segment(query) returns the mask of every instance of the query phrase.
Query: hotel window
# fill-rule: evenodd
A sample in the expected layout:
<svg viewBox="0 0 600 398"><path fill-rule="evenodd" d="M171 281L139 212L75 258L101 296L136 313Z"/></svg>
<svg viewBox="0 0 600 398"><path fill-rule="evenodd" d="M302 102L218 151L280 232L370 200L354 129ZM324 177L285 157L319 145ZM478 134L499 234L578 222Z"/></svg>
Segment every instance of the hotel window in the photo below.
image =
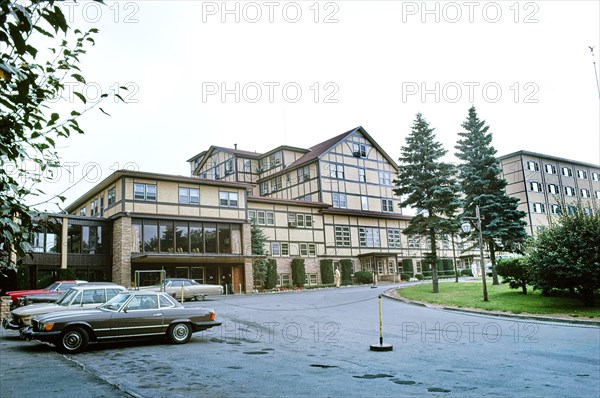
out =
<svg viewBox="0 0 600 398"><path fill-rule="evenodd" d="M297 198L297 200L306 201L311 201L311 195L309 194L305 195L304 195Z"/></svg>
<svg viewBox="0 0 600 398"><path fill-rule="evenodd" d="M316 256L316 245L313 243L301 243L299 244L300 252L300 256L305 257L312 257Z"/></svg>
<svg viewBox="0 0 600 398"><path fill-rule="evenodd" d="M567 186L568 187L564 187L566 197L567 196L575 196L575 189L573 187Z"/></svg>
<svg viewBox="0 0 600 398"><path fill-rule="evenodd" d="M581 188L580 190L580 194L582 198L590 198L590 192L589 190L585 188Z"/></svg>
<svg viewBox="0 0 600 398"><path fill-rule="evenodd" d="M364 210L369 210L368 199L369 198L365 196L361 196L361 209Z"/></svg>
<svg viewBox="0 0 600 398"><path fill-rule="evenodd" d="M533 203L533 212L536 213L545 213L545 208L544 204L540 203Z"/></svg>
<svg viewBox="0 0 600 398"><path fill-rule="evenodd" d="M564 176L571 177L573 176L571 168L567 167L561 167L561 174Z"/></svg>
<svg viewBox="0 0 600 398"><path fill-rule="evenodd" d="M281 247L279 242L272 242L271 245L271 252L272 256L280 256L281 254Z"/></svg>
<svg viewBox="0 0 600 398"><path fill-rule="evenodd" d="M379 184L382 185L390 186L391 184L391 173L387 172L379 172Z"/></svg>
<svg viewBox="0 0 600 398"><path fill-rule="evenodd" d="M380 242L379 229L377 228L363 227L359 227L359 243L361 247L379 247L381 246Z"/></svg>
<svg viewBox="0 0 600 398"><path fill-rule="evenodd" d="M596 191L594 192L595 196L596 199L600 199L600 191Z"/></svg>
<svg viewBox="0 0 600 398"><path fill-rule="evenodd" d="M280 176L271 180L271 191L274 192L282 189L282 180L281 176Z"/></svg>
<svg viewBox="0 0 600 398"><path fill-rule="evenodd" d="M562 210L560 205L556 204L552 204L550 207L550 210L552 214L560 214Z"/></svg>
<svg viewBox="0 0 600 398"><path fill-rule="evenodd" d="M366 156L366 145L364 144L357 143L353 143L353 156L365 158Z"/></svg>
<svg viewBox="0 0 600 398"><path fill-rule="evenodd" d="M350 245L350 227L348 226L336 226L334 227L335 233L335 242L336 246L345 246L349 247Z"/></svg>
<svg viewBox="0 0 600 398"><path fill-rule="evenodd" d="M546 173L549 174L557 174L557 170L555 165L547 164L545 164L544 167Z"/></svg>
<svg viewBox="0 0 600 398"><path fill-rule="evenodd" d="M331 178L344 179L344 167L342 164L338 164L330 163L329 166L330 176Z"/></svg>
<svg viewBox="0 0 600 398"><path fill-rule="evenodd" d="M265 212L263 211L258 211L256 212L257 216L257 224L260 225L265 225L266 223Z"/></svg>
<svg viewBox="0 0 600 398"><path fill-rule="evenodd" d="M100 199L100 217L103 217L104 215L104 196L101 196Z"/></svg>
<svg viewBox="0 0 600 398"><path fill-rule="evenodd" d="M555 184L548 184L548 192L551 194L558 194L560 193L559 186Z"/></svg>
<svg viewBox="0 0 600 398"><path fill-rule="evenodd" d="M388 247L391 248L399 248L401 247L400 230L398 229L388 229L387 231Z"/></svg>
<svg viewBox="0 0 600 398"><path fill-rule="evenodd" d="M90 202L90 216L94 216L99 212L98 205L98 199L96 199Z"/></svg>
<svg viewBox="0 0 600 398"><path fill-rule="evenodd" d="M243 159L242 161L243 167L243 171L247 173L250 173L251 171L251 161L248 159Z"/></svg>
<svg viewBox="0 0 600 398"><path fill-rule="evenodd" d="M527 161L527 169L531 171L539 171L539 166L537 162L533 161Z"/></svg>
<svg viewBox="0 0 600 398"><path fill-rule="evenodd" d="M299 168L297 171L298 182L300 183L306 181L307 181L310 179L310 175L309 166L306 166Z"/></svg>
<svg viewBox="0 0 600 398"><path fill-rule="evenodd" d="M287 274L278 274L279 284L279 286L286 286L291 284L291 278L289 273L285 273Z"/></svg>
<svg viewBox="0 0 600 398"><path fill-rule="evenodd" d="M338 208L347 208L346 194L337 193L333 193L332 195L333 203L332 202L333 207Z"/></svg>
<svg viewBox="0 0 600 398"><path fill-rule="evenodd" d="M263 196L268 194L268 184L267 182L264 182L260 183L260 194L263 195Z"/></svg>
<svg viewBox="0 0 600 398"><path fill-rule="evenodd" d="M594 172L592 172L591 175L593 181L599 181L600 179L600 177L598 173Z"/></svg>
<svg viewBox="0 0 600 398"><path fill-rule="evenodd" d="M289 244L287 242L285 243L282 242L281 245L281 256L289 256Z"/></svg>
<svg viewBox="0 0 600 398"><path fill-rule="evenodd" d="M266 212L266 224L269 225L274 225L274 213L272 212Z"/></svg>
<svg viewBox="0 0 600 398"><path fill-rule="evenodd" d="M224 166L225 174L226 176L232 174L234 171L234 161L233 159L229 159L225 161Z"/></svg>
<svg viewBox="0 0 600 398"><path fill-rule="evenodd" d="M530 183L530 190L534 192L543 192L542 185L543 184L533 181L531 182Z"/></svg>
<svg viewBox="0 0 600 398"><path fill-rule="evenodd" d="M134 183L134 199L137 200L152 201L156 201L156 197L157 189L155 184L150 184Z"/></svg>
<svg viewBox="0 0 600 398"><path fill-rule="evenodd" d="M191 188L184 188L180 187L179 190L179 203L182 204L199 204L199 189Z"/></svg>
<svg viewBox="0 0 600 398"><path fill-rule="evenodd" d="M308 272L305 276L305 284L308 285L317 285L318 283L318 274L313 274L315 273L308 274Z"/></svg>
<svg viewBox="0 0 600 398"><path fill-rule="evenodd" d="M107 195L107 201L108 207L109 207L115 204L116 200L116 187L112 187L114 188L109 189Z"/></svg>
<svg viewBox="0 0 600 398"><path fill-rule="evenodd" d="M366 169L362 168L359 168L358 171L358 180L361 182L366 182Z"/></svg>
<svg viewBox="0 0 600 398"><path fill-rule="evenodd" d="M581 179L587 179L587 171L579 169L577 169L576 172L578 178Z"/></svg>
<svg viewBox="0 0 600 398"><path fill-rule="evenodd" d="M576 207L574 206L567 206L568 215L569 214L571 215L576 213Z"/></svg>
<svg viewBox="0 0 600 398"><path fill-rule="evenodd" d="M587 207L584 207L583 210L584 214L588 216L592 215L592 211L591 208Z"/></svg>
<svg viewBox="0 0 600 398"><path fill-rule="evenodd" d="M230 192L223 191L219 192L220 204L221 207L238 207L238 193L234 192Z"/></svg>
<svg viewBox="0 0 600 398"><path fill-rule="evenodd" d="M282 154L281 152L277 152L269 156L270 166L272 168L278 166L282 163Z"/></svg>
<svg viewBox="0 0 600 398"><path fill-rule="evenodd" d="M382 211L385 212L393 212L393 201L390 199L383 199L381 200L382 206Z"/></svg>
<svg viewBox="0 0 600 398"><path fill-rule="evenodd" d="M221 178L220 177L219 167L217 166L212 169L213 175L213 179L217 180Z"/></svg>
<svg viewBox="0 0 600 398"><path fill-rule="evenodd" d="M407 238L408 243L408 247L411 249L419 249L420 247L420 239L418 236L412 235Z"/></svg>
<svg viewBox="0 0 600 398"><path fill-rule="evenodd" d="M86 216L86 207L82 207L80 210L80 214L78 215L82 216Z"/></svg>
<svg viewBox="0 0 600 398"><path fill-rule="evenodd" d="M253 222L256 220L256 211L254 210L248 210L248 221Z"/></svg>

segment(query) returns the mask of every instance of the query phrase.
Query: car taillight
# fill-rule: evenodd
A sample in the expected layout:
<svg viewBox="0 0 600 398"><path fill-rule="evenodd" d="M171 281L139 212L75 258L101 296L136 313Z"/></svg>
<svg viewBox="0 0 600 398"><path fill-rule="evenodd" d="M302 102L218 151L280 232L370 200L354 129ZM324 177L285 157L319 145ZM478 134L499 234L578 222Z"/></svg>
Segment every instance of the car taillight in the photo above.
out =
<svg viewBox="0 0 600 398"><path fill-rule="evenodd" d="M216 313L212 312L210 314L210 321L214 321L215 319L215 314Z"/></svg>

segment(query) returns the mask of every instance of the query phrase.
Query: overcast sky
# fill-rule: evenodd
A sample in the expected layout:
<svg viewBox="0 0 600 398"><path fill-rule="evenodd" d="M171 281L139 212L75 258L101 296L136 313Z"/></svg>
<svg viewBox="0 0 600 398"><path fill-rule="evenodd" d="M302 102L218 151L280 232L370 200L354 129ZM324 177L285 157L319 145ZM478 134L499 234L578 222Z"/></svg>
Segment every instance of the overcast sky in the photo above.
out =
<svg viewBox="0 0 600 398"><path fill-rule="evenodd" d="M79 121L87 134L59 142L59 152L72 173L63 172L42 187L54 195L76 184L66 192L69 204L116 169L126 167L155 172L189 176L187 159L213 145L264 152L282 144L306 148L360 125L396 160L417 112L421 112L435 130L438 138L452 156L458 133L472 103L490 126L499 155L524 150L600 164L600 101L593 63L599 68L600 9L598 1L553 1L441 2L379 1L213 2L169 0L107 2L105 7L87 2L66 2L62 7L73 27L101 29L81 68L89 86L77 86L93 102L98 87L107 92L117 86L128 86L130 91L119 91L129 104L106 100L101 106L111 117L93 110ZM96 167L80 183L88 164ZM43 205L43 209L58 211L56 206ZM76 98L63 96L76 105ZM595 46L593 56L588 46Z"/></svg>

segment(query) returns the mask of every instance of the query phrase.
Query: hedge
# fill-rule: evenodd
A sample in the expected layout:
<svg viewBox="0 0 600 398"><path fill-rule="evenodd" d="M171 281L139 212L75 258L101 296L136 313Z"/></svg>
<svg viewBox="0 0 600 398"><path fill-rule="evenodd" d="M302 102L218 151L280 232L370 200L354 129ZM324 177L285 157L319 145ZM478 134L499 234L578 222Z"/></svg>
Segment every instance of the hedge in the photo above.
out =
<svg viewBox="0 0 600 398"><path fill-rule="evenodd" d="M300 258L294 258L291 265L292 271L292 284L296 287L303 287L305 283L306 278L305 263L304 259Z"/></svg>
<svg viewBox="0 0 600 398"><path fill-rule="evenodd" d="M333 265L333 260L331 259L321 259L320 264L321 280L322 284L333 284L334 282Z"/></svg>
<svg viewBox="0 0 600 398"><path fill-rule="evenodd" d="M412 259L402 259L402 272L408 274L412 275L414 274L413 261Z"/></svg>
<svg viewBox="0 0 600 398"><path fill-rule="evenodd" d="M276 287L277 283L277 264L275 259L268 259L267 262L267 269L266 276L264 284L265 289L272 289Z"/></svg>
<svg viewBox="0 0 600 398"><path fill-rule="evenodd" d="M341 261L341 268L342 284L351 284L352 280L353 266L352 260L348 259L344 259L342 260Z"/></svg>
<svg viewBox="0 0 600 398"><path fill-rule="evenodd" d="M372 272L368 271L359 271L354 274L357 283L362 284L368 284L373 283L373 276Z"/></svg>

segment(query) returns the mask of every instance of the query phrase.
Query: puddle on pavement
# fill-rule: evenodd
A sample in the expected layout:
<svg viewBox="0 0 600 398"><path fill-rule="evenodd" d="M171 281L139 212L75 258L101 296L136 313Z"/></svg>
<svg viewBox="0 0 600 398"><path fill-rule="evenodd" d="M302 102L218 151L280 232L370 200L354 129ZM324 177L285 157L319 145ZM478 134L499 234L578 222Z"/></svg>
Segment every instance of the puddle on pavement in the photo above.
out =
<svg viewBox="0 0 600 398"><path fill-rule="evenodd" d="M339 366L332 365L314 364L309 365L312 367L322 368L325 369L332 368L336 368Z"/></svg>
<svg viewBox="0 0 600 398"><path fill-rule="evenodd" d="M437 392L448 393L452 391L446 389L434 387L432 387L427 389L428 392Z"/></svg>
<svg viewBox="0 0 600 398"><path fill-rule="evenodd" d="M410 380L406 380L392 379L389 381L391 381L396 384L401 385L415 385L416 383L417 382Z"/></svg>
<svg viewBox="0 0 600 398"><path fill-rule="evenodd" d="M369 379L387 378L391 378L393 377L392 375L384 374L366 374L362 376L353 376L354 378Z"/></svg>
<svg viewBox="0 0 600 398"><path fill-rule="evenodd" d="M268 354L268 352L264 351L250 351L248 352L244 352L244 354L253 355L259 355Z"/></svg>

